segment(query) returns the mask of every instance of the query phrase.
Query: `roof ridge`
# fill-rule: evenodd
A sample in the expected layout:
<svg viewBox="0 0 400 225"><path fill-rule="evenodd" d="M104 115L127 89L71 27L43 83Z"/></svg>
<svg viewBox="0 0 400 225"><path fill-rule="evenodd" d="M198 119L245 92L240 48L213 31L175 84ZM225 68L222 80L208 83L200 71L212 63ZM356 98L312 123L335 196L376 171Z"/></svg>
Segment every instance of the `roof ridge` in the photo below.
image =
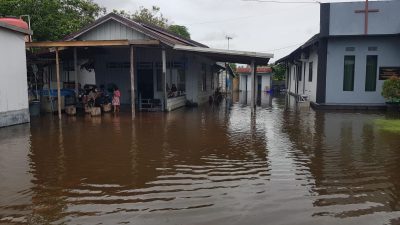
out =
<svg viewBox="0 0 400 225"><path fill-rule="evenodd" d="M144 26L150 29L157 29L161 31L166 33L167 35L171 37L176 38L182 41L187 42L190 44L193 44L199 47L207 47L207 48L209 47L201 43L188 38L186 38L178 34L172 32L162 27L152 24L144 22L138 22L140 23Z"/></svg>
<svg viewBox="0 0 400 225"><path fill-rule="evenodd" d="M158 26L152 24L152 25L134 20L129 18L127 18L114 12L111 12L106 15L99 18L93 22L75 32L72 33L64 37L62 40L67 41L75 38L106 21L109 19L113 19L131 28L132 29L136 29L141 32L155 39L158 39L165 44L172 46L176 45L173 40L186 44L199 47L209 47L205 45L195 41L184 38L176 34L174 34Z"/></svg>

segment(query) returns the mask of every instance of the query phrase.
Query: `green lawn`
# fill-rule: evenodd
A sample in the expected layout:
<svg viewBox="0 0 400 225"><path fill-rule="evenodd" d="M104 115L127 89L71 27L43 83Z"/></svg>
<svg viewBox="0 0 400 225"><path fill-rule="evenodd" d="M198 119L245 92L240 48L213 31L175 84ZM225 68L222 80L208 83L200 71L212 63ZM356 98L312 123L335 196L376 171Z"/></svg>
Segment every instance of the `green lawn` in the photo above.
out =
<svg viewBox="0 0 400 225"><path fill-rule="evenodd" d="M400 132L400 119L379 119L374 122L383 130L394 132Z"/></svg>

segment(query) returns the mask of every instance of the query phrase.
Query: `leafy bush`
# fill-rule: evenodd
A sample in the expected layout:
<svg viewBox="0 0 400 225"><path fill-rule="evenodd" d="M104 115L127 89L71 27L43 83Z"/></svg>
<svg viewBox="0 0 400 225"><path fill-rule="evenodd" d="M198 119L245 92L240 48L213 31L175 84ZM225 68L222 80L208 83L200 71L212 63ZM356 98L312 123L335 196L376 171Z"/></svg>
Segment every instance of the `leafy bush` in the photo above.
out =
<svg viewBox="0 0 400 225"><path fill-rule="evenodd" d="M387 102L394 103L400 103L400 78L393 76L384 82L383 86L382 95L387 101Z"/></svg>

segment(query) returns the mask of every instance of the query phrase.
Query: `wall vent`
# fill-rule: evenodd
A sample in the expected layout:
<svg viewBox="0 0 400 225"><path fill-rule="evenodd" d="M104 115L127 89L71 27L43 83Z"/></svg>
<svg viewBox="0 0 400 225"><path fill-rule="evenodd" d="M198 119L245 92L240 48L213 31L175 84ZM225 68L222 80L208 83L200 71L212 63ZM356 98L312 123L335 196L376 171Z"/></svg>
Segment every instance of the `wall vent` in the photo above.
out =
<svg viewBox="0 0 400 225"><path fill-rule="evenodd" d="M355 47L347 47L346 46L345 51L355 51Z"/></svg>
<svg viewBox="0 0 400 225"><path fill-rule="evenodd" d="M368 47L368 51L377 51L378 49L378 47Z"/></svg>

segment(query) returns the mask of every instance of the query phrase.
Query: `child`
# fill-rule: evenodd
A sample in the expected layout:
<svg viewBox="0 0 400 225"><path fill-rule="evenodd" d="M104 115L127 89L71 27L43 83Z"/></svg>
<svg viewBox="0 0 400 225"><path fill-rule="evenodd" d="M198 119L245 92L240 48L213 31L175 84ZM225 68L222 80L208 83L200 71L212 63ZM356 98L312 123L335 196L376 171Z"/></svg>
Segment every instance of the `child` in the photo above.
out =
<svg viewBox="0 0 400 225"><path fill-rule="evenodd" d="M115 87L113 94L112 103L112 104L114 108L114 113L120 111L120 98L121 94L118 88L119 87Z"/></svg>

